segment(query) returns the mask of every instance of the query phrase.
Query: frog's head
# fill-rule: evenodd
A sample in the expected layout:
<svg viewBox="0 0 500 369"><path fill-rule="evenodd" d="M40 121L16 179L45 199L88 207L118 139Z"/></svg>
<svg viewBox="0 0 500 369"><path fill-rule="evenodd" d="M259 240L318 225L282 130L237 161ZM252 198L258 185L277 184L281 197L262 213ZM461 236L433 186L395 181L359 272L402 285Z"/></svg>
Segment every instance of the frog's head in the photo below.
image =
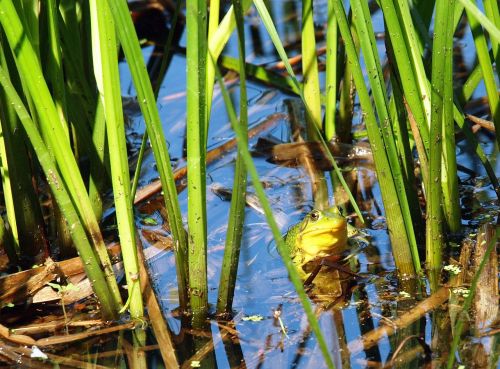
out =
<svg viewBox="0 0 500 369"><path fill-rule="evenodd" d="M347 221L339 212L337 208L326 210L313 210L306 216L300 224L295 242L295 248L302 256L302 262L306 263L316 257L333 254L339 254L346 250L348 237L347 226Z"/></svg>

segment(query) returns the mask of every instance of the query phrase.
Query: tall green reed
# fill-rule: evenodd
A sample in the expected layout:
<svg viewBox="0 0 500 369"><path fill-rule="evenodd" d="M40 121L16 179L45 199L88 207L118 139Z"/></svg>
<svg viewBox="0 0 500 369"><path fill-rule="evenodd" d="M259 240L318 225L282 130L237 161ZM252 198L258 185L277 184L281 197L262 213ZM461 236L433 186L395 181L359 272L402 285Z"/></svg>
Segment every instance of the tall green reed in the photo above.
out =
<svg viewBox="0 0 500 369"><path fill-rule="evenodd" d="M109 150L113 190L121 249L126 272L126 278L129 296L127 303L132 318L139 319L144 315L142 297L139 279L139 271L138 258L135 240L135 227L132 209L133 202L130 192L130 181L125 132L118 66L117 44L116 40L115 27L108 3L104 0L90 1L90 9L92 25L92 33L95 43L93 48L94 64L94 71L100 96L103 102L107 136L109 147L114 149Z"/></svg>
<svg viewBox="0 0 500 369"><path fill-rule="evenodd" d="M231 202L225 247L218 292L217 309L217 314L227 314L231 312L235 289L238 270L239 257L245 216L247 172L244 160L239 150L238 152L235 165L233 191ZM237 25L238 44L239 56L239 66L238 70L240 81L239 123L243 137L247 145L248 118L245 63L245 41L243 11L241 0L233 0L232 2ZM214 68L215 63L207 63Z"/></svg>
<svg viewBox="0 0 500 369"><path fill-rule="evenodd" d="M206 2L202 0L188 0L186 4L187 20L187 50L186 54L187 64L187 157L188 181L188 226L189 236L188 240L189 250L188 256L189 264L189 284L191 308L193 315L193 321L199 325L206 317L208 306L208 293L206 267L207 263L207 242L206 195L206 136L208 124L206 102L206 68L207 44L206 27L207 9Z"/></svg>

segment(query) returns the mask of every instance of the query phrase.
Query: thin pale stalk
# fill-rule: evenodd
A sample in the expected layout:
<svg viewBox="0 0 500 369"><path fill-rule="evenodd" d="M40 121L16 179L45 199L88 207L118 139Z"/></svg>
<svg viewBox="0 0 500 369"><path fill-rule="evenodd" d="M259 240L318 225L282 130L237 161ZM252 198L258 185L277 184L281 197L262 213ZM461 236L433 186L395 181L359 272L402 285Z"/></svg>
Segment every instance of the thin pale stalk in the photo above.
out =
<svg viewBox="0 0 500 369"><path fill-rule="evenodd" d="M207 63L206 68L206 76L207 80L206 91L206 106L207 114L206 112L207 120L206 118L207 123L205 127L205 138L209 137L208 136L208 127L210 119L212 102L215 73L212 63ZM211 0L210 4L208 26L207 40L211 40L217 30L219 24L220 10L220 0ZM207 53L207 61L209 57ZM232 5L234 9L234 4L232 4ZM207 51L208 54L208 48Z"/></svg>
<svg viewBox="0 0 500 369"><path fill-rule="evenodd" d="M299 298L303 306L310 325L317 338L320 348L328 368L336 368L331 357L329 350L310 302L306 294L300 277L289 255L277 224L273 216L273 212L266 196L256 168L251 157L245 135L238 124L235 112L217 67L215 69L216 75L228 112L232 126L237 138L238 146L253 183L257 195L261 204L268 223L271 229L272 233L285 266L289 274L290 279L297 292Z"/></svg>
<svg viewBox="0 0 500 369"><path fill-rule="evenodd" d="M0 66L0 83L3 87L9 99L15 108L21 122L46 177L51 190L60 208L68 222L73 240L82 260L85 271L92 283L93 288L101 304L102 313L105 318L113 319L117 317L118 307L109 287L104 274L101 268L98 257L95 255L88 238L71 199L66 189L65 184L59 173L58 169L52 158L37 129L16 92L4 70Z"/></svg>
<svg viewBox="0 0 500 369"><path fill-rule="evenodd" d="M9 162L7 159L7 152L3 125L4 127L6 119L3 115L1 110L0 112L0 157L1 161L0 166L0 173L2 181L3 197L6 210L6 216L9 222L11 237L12 242L4 244L4 247L10 263L15 266L18 262L18 255L20 252L19 242L17 228L17 224L12 189L11 176L9 168ZM2 237L0 237L0 241L4 241L7 232L3 219L0 215L1 221L1 225Z"/></svg>
<svg viewBox="0 0 500 369"><path fill-rule="evenodd" d="M245 215L247 176L245 164L240 151L238 151L235 168L233 189L224 254L219 285L219 290L217 302L217 314L231 313L238 269L240 249ZM233 4L237 24L239 53L240 98L240 117L239 124L247 145L246 139L248 134L248 118L246 84L245 61L245 38L243 24L243 12L240 0L233 0ZM208 64L213 67L213 62Z"/></svg>
<svg viewBox="0 0 500 369"><path fill-rule="evenodd" d="M320 139L322 127L321 98L319 82L318 64L317 59L316 50L315 31L313 15L313 0L302 0L302 30L301 37L303 88L303 100L307 111L306 118L307 136L308 140L315 141ZM313 165L311 168L313 176L313 195L315 207L319 209L328 207L328 190L323 172Z"/></svg>
<svg viewBox="0 0 500 369"><path fill-rule="evenodd" d="M169 155L154 95L139 44L126 2L119 0L108 0L114 19L119 40L125 54L131 73L135 88L137 92L139 105L144 116L147 129L162 185L168 220L172 231L176 261L179 296L179 302L182 309L186 309L188 301L187 294L187 240L186 233L183 227L181 213Z"/></svg>
<svg viewBox="0 0 500 369"><path fill-rule="evenodd" d="M111 173L115 208L121 248L129 296L127 301L132 319L140 319L144 315L142 298L139 277L139 268L137 252L135 241L135 227L132 209L132 200L130 196L130 182L125 132L118 66L117 47L114 23L106 0L96 0L90 2L93 38L97 41L94 45L94 71L100 96L103 101L111 169Z"/></svg>
<svg viewBox="0 0 500 369"><path fill-rule="evenodd" d="M207 9L205 0L188 0L186 4L187 49L186 53L187 65L187 159L188 181L187 185L188 197L188 225L189 237L188 241L189 285L192 319L194 326L201 326L205 319L208 311L207 263L206 176L205 150L206 146L206 93L206 60L207 52L206 29L206 17Z"/></svg>
<svg viewBox="0 0 500 369"><path fill-rule="evenodd" d="M216 30L209 29L208 40L207 61L211 58L218 59L230 37L236 25L234 10L234 6L231 6L218 26ZM207 63L207 83L206 87L207 99L207 106L211 103L215 79L214 76L214 71L210 63ZM246 12L252 4L252 0L243 0L242 3L243 12ZM210 116L210 109L207 109L207 120ZM215 23L215 19L210 21ZM210 15L210 19L212 19L212 15Z"/></svg>

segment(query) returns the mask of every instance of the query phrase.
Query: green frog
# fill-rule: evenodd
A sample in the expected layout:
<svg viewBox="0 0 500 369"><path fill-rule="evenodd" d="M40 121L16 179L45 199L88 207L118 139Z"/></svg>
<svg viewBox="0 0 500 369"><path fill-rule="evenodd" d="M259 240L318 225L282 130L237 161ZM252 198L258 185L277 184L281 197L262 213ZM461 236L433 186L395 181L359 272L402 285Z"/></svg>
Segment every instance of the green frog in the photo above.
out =
<svg viewBox="0 0 500 369"><path fill-rule="evenodd" d="M304 266L314 259L329 256L338 256L338 261L342 258L348 247L348 243L349 235L354 231L348 230L348 224L346 220L340 213L338 209L335 207L327 210L313 210L299 223L291 227L285 237L285 242L288 248L289 255L294 263L298 268L300 274L304 277Z"/></svg>

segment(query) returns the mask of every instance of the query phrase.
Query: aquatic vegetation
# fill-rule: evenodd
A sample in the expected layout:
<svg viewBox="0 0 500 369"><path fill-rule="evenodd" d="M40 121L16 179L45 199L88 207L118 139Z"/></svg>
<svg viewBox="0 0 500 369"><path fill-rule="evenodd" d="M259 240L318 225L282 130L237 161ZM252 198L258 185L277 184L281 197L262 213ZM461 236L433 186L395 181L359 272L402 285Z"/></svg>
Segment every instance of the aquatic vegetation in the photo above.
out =
<svg viewBox="0 0 500 369"><path fill-rule="evenodd" d="M407 344L408 361L417 364L418 349L453 368L470 306L478 312L475 329L492 329L495 320L481 306L498 292L498 264L496 260L498 201L500 190L496 171L489 160L496 160L492 133L500 130L498 86L500 51L500 12L496 0L484 0L481 8L469 0L435 1L286 1L281 4L260 0L234 0L226 7L217 1L187 0L185 5L166 1L130 3L121 0L61 1L26 1L0 0L0 149L2 184L0 239L10 267L24 269L3 278L0 305L10 309L37 297L42 302L61 300L68 337L75 333L67 306L95 294L103 320L115 321L114 330L132 329L134 348L129 350L129 367L145 367L145 306L167 367L215 365L214 342L195 332L191 348L174 352L175 341L165 320L175 320L154 295L156 280L147 272L141 243L161 244L157 250L174 256L163 272L176 287L173 300L181 327L209 333L218 324L222 340L230 336L237 342L236 324L273 324L280 350L285 350L285 342L301 341L292 364L299 365L312 331L323 356L317 363L332 368L364 352L366 362L382 337L390 337L388 356L374 355L375 361L392 365ZM359 337L348 342L345 334L334 343L326 339L323 310L332 311L332 322L344 320L337 314L340 308L359 319ZM252 296L252 288L277 291L270 318L262 311L237 311L247 308L238 294ZM347 241L350 223L369 228L374 241L351 246ZM415 322L434 310L432 321L444 338L431 343ZM38 346L58 343L57 337L36 341L28 335L10 337L7 329L1 340ZM250 365L260 366L271 353L273 333ZM140 119L135 128L127 128L127 93ZM259 252L250 249L249 224L258 219ZM234 366L244 356L240 347L227 348L229 365ZM310 324L304 330L293 307L298 298ZM210 191L231 203L229 208L213 206ZM372 306L364 284L378 293L381 307ZM69 270L86 273L75 292ZM182 113L161 111L169 98L181 107ZM467 62L459 63L460 43L467 37ZM380 234L390 238L390 251L380 253ZM318 267L310 278L304 276L306 264L319 260ZM221 186L210 186L220 169L228 179ZM305 236L313 222L327 219L324 227ZM323 217L331 206L342 209L343 215ZM476 232L477 248L469 247L471 228ZM333 265L339 255L348 256L337 271ZM221 252L213 249L213 231L219 239ZM270 265L253 271L255 259ZM364 311L372 311L368 325L362 324ZM181 59L180 69L170 69L175 58ZM161 192L161 199L155 212L154 194ZM162 89L177 88L170 96L162 95ZM285 170L302 172L297 180ZM119 240L119 253L108 241ZM140 47L154 41L154 51ZM291 281L295 292L283 292ZM88 299L84 311L94 314ZM289 6L292 14L276 14ZM254 145L252 137L267 134ZM115 323L129 316L133 323ZM215 169L207 167L216 160L221 165ZM379 325L390 315L391 325ZM9 353L22 349L4 346ZM356 279L358 286L345 288ZM221 227L212 231L211 221Z"/></svg>

